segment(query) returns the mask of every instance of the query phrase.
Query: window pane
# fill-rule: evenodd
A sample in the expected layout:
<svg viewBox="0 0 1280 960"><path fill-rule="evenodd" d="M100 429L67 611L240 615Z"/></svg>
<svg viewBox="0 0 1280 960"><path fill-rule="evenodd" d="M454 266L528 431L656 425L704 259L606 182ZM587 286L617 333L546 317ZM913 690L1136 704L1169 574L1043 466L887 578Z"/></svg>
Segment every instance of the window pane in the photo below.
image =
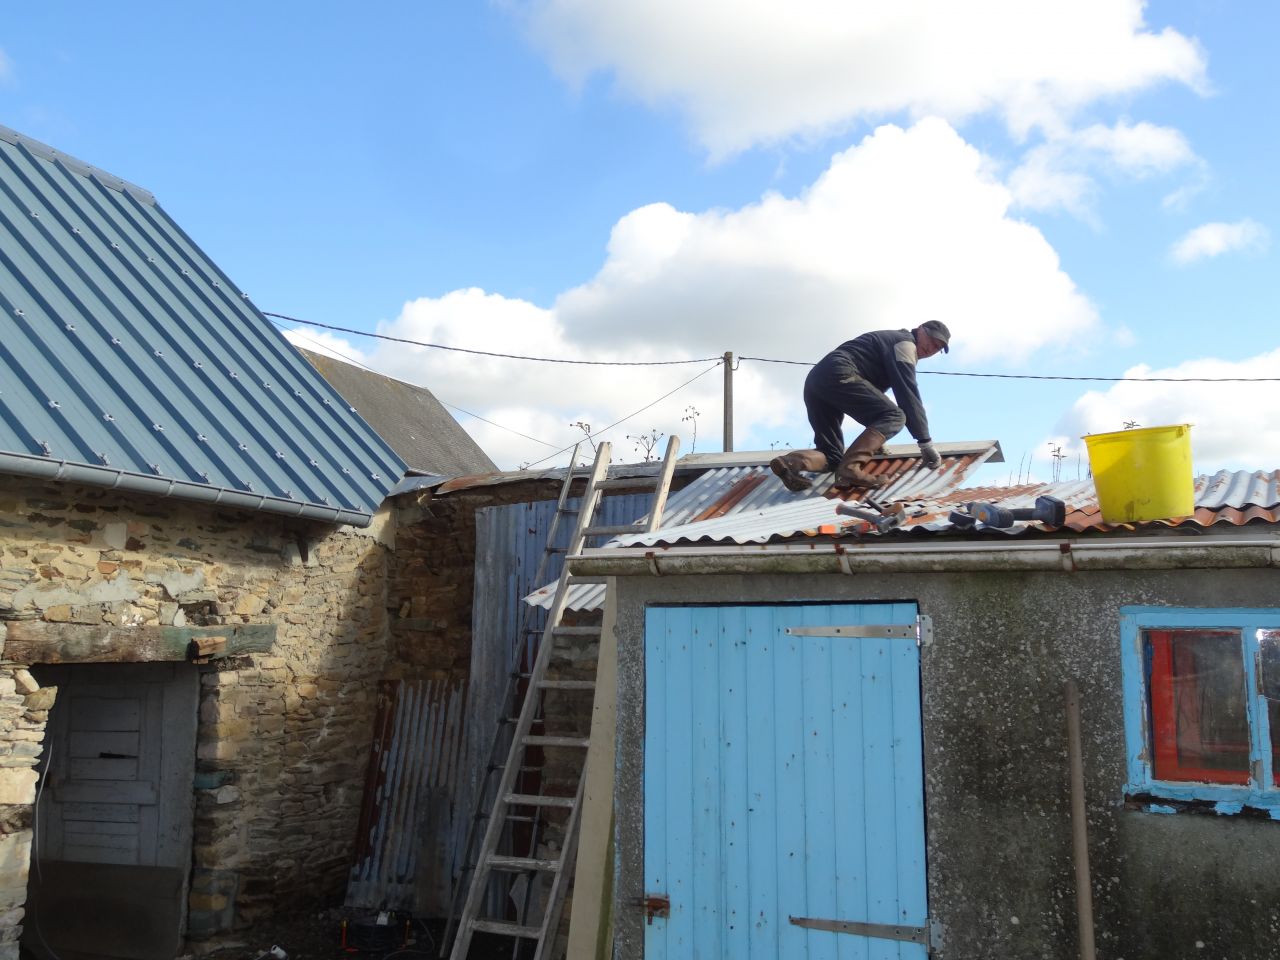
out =
<svg viewBox="0 0 1280 960"><path fill-rule="evenodd" d="M1249 733L1241 637L1239 631L1152 630L1145 633L1146 653L1150 667L1150 710L1152 733L1153 772L1156 779L1228 783L1247 783L1249 778Z"/></svg>
<svg viewBox="0 0 1280 960"><path fill-rule="evenodd" d="M1259 647L1260 685L1267 702L1271 745L1273 775L1274 784L1280 785L1280 630L1258 630Z"/></svg>

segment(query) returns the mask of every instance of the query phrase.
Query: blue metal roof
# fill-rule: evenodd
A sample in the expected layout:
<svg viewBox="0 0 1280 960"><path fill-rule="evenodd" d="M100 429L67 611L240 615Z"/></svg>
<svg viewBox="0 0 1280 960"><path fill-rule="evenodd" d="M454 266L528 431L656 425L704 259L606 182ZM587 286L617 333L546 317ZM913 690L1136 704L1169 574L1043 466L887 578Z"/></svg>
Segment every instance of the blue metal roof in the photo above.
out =
<svg viewBox="0 0 1280 960"><path fill-rule="evenodd" d="M406 470L404 463L160 208L150 193L0 126L0 404L0 471L363 525Z"/></svg>

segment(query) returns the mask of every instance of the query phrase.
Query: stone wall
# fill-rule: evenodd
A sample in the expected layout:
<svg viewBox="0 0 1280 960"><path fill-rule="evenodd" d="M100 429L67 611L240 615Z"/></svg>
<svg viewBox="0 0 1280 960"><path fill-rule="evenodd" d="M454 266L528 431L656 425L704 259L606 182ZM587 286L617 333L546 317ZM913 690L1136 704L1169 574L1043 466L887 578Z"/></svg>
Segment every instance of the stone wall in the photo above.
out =
<svg viewBox="0 0 1280 960"><path fill-rule="evenodd" d="M189 936L217 937L272 912L330 901L342 894L351 856L379 679L386 665L388 545L377 537L390 521L381 515L369 531L94 489L0 479L0 620L72 625L87 635L128 627L274 624L276 637L270 651L214 660L204 666L199 712ZM8 663L0 673L0 942L15 938L21 915L34 763L51 697L30 683L23 664Z"/></svg>

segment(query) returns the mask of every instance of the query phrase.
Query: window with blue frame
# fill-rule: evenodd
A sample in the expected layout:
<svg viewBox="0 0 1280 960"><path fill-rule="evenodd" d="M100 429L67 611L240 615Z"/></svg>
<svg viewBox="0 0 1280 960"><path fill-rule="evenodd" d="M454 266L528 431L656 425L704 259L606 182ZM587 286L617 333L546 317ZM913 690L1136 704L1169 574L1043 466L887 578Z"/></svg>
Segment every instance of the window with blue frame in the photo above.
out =
<svg viewBox="0 0 1280 960"><path fill-rule="evenodd" d="M1232 812L1248 807L1263 809L1280 819L1280 610L1230 609L1219 610L1130 607L1121 610L1129 796L1189 801L1213 801L1218 812Z"/></svg>

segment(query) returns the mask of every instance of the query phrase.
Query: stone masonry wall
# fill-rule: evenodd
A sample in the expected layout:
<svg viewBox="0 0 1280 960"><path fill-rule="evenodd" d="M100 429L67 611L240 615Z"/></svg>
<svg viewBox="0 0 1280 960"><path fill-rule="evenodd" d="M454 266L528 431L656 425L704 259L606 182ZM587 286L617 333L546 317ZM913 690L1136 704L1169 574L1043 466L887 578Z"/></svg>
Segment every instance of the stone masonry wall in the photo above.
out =
<svg viewBox="0 0 1280 960"><path fill-rule="evenodd" d="M367 531L89 488L0 479L0 619L91 625L275 624L278 632L271 652L216 660L199 668L203 673L197 732L193 866L188 928L191 939L218 937L274 911L331 901L342 894L351 857L376 696L387 655L387 546L375 536L385 517ZM0 668L0 944L18 935L29 851L33 772L52 693L35 689L22 663Z"/></svg>

